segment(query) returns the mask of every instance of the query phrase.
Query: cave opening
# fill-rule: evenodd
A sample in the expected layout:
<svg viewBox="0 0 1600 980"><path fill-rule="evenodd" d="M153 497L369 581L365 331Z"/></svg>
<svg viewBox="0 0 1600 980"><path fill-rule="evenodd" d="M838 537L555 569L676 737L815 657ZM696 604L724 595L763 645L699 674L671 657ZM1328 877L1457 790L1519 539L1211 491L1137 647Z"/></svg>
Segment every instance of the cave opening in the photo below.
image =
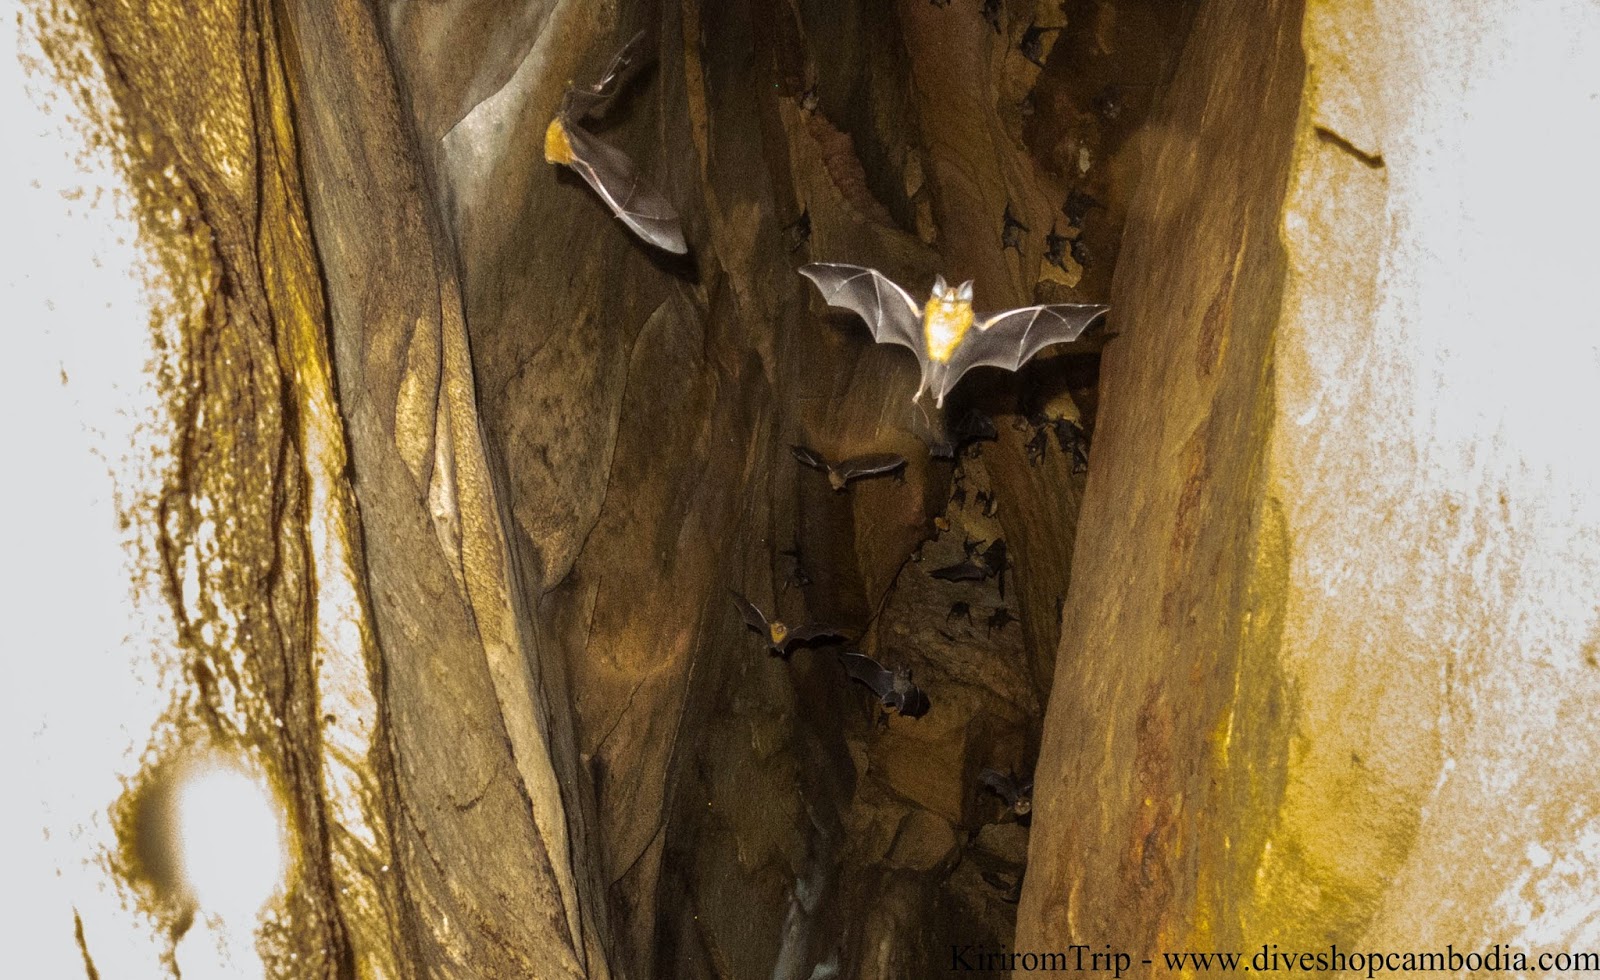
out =
<svg viewBox="0 0 1600 980"><path fill-rule="evenodd" d="M562 664L583 811L576 822L597 856L615 957L635 977L922 976L953 943L1006 947L1027 858L1028 830L978 779L983 768L1029 777L1037 755L1095 420L1099 353L1116 328L1046 351L1016 374L979 368L954 391L943 418L913 404L915 361L893 345L874 345L860 320L828 311L796 269L808 260L872 265L920 295L935 276L973 281L980 310L1053 302L1107 302L1150 119L1177 64L1195 4L1138 0L753 2L729 5L622 3L611 18L551 17L536 45L499 74L480 70L473 105L455 119L439 91L473 92L420 56L422 27L392 23L404 84L422 132L442 131L431 163L458 254L481 414L508 511L538 651ZM624 37L645 29L652 61L594 128L631 156L681 213L690 255L672 257L634 238L582 182L538 156L539 136L568 80L595 77ZM933 704L923 718L888 716L841 668L834 650L850 649L910 670ZM731 591L788 622L842 626L852 642L773 658L740 618ZM791 446L810 446L832 460L877 451L905 456L904 470L838 491L795 459ZM978 413L994 428L947 458L929 452L938 432ZM966 582L933 576L1003 540L1000 574Z"/></svg>

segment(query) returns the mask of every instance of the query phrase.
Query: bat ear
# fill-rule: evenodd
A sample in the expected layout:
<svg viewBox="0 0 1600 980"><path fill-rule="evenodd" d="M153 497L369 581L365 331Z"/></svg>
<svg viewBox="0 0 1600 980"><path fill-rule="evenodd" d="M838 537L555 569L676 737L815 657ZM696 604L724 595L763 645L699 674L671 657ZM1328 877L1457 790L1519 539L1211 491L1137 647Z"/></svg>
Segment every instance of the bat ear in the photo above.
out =
<svg viewBox="0 0 1600 980"><path fill-rule="evenodd" d="M948 288L942 275L936 275L932 290L933 298L942 298Z"/></svg>
<svg viewBox="0 0 1600 980"><path fill-rule="evenodd" d="M970 302L973 294L973 280L968 280L961 285L957 291L956 298L961 301Z"/></svg>

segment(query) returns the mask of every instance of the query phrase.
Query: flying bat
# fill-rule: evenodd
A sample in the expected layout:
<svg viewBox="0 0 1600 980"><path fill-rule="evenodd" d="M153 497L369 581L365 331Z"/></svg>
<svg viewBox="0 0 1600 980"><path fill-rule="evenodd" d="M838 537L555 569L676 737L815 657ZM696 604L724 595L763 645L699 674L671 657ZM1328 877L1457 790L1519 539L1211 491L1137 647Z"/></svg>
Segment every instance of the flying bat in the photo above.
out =
<svg viewBox="0 0 1600 980"><path fill-rule="evenodd" d="M1051 304L1025 307L979 318L972 308L972 281L953 287L937 276L930 299L920 306L906 291L874 269L834 263L810 263L798 270L814 281L827 305L854 312L870 326L875 342L903 344L917 355L921 368L921 382L914 400L925 391L932 393L936 407L942 408L944 398L970 369L988 364L1015 372L1045 346L1075 340L1110 307L1090 304Z"/></svg>
<svg viewBox="0 0 1600 980"><path fill-rule="evenodd" d="M772 655L787 659L796 647L823 638L844 638L844 633L837 629L819 624L809 624L791 629L778 619L769 620L755 605L737 592L730 593L747 626L767 639L769 651Z"/></svg>
<svg viewBox="0 0 1600 980"><path fill-rule="evenodd" d="M910 718L918 718L927 713L932 705L926 694L912 682L909 668L887 669L871 658L857 652L845 652L838 655L850 678L862 683L874 692L883 707Z"/></svg>
<svg viewBox="0 0 1600 980"><path fill-rule="evenodd" d="M1021 820L1031 815L1033 779L1022 781L1013 775L1002 773L995 769L985 768L980 772L980 783L1003 800L1010 812Z"/></svg>
<svg viewBox="0 0 1600 980"><path fill-rule="evenodd" d="M825 473L831 486L836 492L843 491L848 483L855 479L891 473L905 466L907 460L898 454L882 453L868 454L847 459L835 465L830 463L819 453L805 446L793 445L790 449L797 460L807 466Z"/></svg>
<svg viewBox="0 0 1600 980"><path fill-rule="evenodd" d="M639 176L630 157L582 127L583 119L603 113L621 88L624 74L640 57L644 32L640 31L622 48L597 83L584 88L569 87L555 118L550 122L545 135L545 157L548 163L568 166L582 177L631 231L648 243L674 254L685 254L688 250L678 214L667 200Z"/></svg>

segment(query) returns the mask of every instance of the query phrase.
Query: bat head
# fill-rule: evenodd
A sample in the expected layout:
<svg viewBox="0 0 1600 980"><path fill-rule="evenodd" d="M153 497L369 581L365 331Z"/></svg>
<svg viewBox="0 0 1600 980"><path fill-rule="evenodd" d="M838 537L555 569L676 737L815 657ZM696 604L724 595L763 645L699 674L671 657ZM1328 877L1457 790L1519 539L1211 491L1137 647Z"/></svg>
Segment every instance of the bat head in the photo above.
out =
<svg viewBox="0 0 1600 980"><path fill-rule="evenodd" d="M932 288L931 299L948 307L952 307L963 303L970 304L973 294L973 281L969 280L956 287L949 286L940 274L936 278Z"/></svg>

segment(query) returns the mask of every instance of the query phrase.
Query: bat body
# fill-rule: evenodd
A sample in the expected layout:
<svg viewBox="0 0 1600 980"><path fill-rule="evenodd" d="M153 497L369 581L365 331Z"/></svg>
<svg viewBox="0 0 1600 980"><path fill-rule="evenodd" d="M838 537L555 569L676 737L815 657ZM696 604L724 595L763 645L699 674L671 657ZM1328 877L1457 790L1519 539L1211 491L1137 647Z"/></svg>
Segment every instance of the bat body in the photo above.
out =
<svg viewBox="0 0 1600 980"><path fill-rule="evenodd" d="M931 572L932 577L951 582L974 581L984 581L993 575L993 571L980 562L971 559L952 565L942 567Z"/></svg>
<svg viewBox="0 0 1600 980"><path fill-rule="evenodd" d="M1072 239L1058 233L1052 224L1052 230L1046 237L1046 247L1044 255L1045 260L1063 271L1068 271L1065 262Z"/></svg>
<svg viewBox="0 0 1600 980"><path fill-rule="evenodd" d="M1014 372L1047 345L1075 340L1110 308L1102 305L1054 304L1025 307L981 318L972 310L972 282L951 288L938 276L928 301L921 305L891 280L871 268L833 263L811 263L798 270L816 284L827 305L855 312L868 324L877 343L898 343L916 353L922 370L917 396L930 391L937 407L970 369L990 364Z"/></svg>
<svg viewBox="0 0 1600 980"><path fill-rule="evenodd" d="M1013 878L993 871L982 871L981 876L986 883L1002 893L1000 897L1001 901L1011 904L1017 904L1020 900L1022 885L1022 876L1018 875Z"/></svg>
<svg viewBox="0 0 1600 980"><path fill-rule="evenodd" d="M905 717L918 718L927 713L932 705L925 693L913 683L908 668L887 669L871 658L857 652L846 652L839 655L840 659L851 678L862 683L874 692L885 709L895 711Z"/></svg>
<svg viewBox="0 0 1600 980"><path fill-rule="evenodd" d="M1005 626L1011 623L1020 621L1012 615L1007 607L998 607L988 618L986 622L986 632L991 633L997 628L1003 631Z"/></svg>
<svg viewBox="0 0 1600 980"><path fill-rule="evenodd" d="M791 628L778 619L769 620L753 603L734 591L732 597L746 624L767 641L769 651L772 655L787 659L796 647L824 638L842 639L845 635L837 629L819 624L812 624Z"/></svg>
<svg viewBox="0 0 1600 980"><path fill-rule="evenodd" d="M833 490L837 492L843 491L849 482L859 478L889 474L907 465L905 458L897 454L884 453L868 454L847 459L835 465L830 463L819 453L807 447L794 445L791 450L796 459L804 465L825 473Z"/></svg>
<svg viewBox="0 0 1600 980"><path fill-rule="evenodd" d="M1027 28L1019 42L1019 50L1027 60L1040 68L1044 68L1043 51L1043 41L1046 34L1063 30L1059 27L1038 27L1035 21Z"/></svg>
<svg viewBox="0 0 1600 980"><path fill-rule="evenodd" d="M1003 248L1008 248L1020 251L1021 244L1023 239L1023 233L1029 230L1027 226L1014 216L1008 203L1004 212L1001 239Z"/></svg>
<svg viewBox="0 0 1600 980"><path fill-rule="evenodd" d="M603 112L621 88L624 74L638 59L644 32L635 35L615 58L599 81L586 88L569 88L557 114L546 129L545 156L548 163L568 166L582 177L627 227L643 240L670 253L685 254L688 250L678 215L669 202L640 177L630 157L582 127L584 118Z"/></svg>
<svg viewBox="0 0 1600 980"><path fill-rule="evenodd" d="M1031 777L1024 782L1009 774L1005 774L990 768L984 768L980 775L980 783L1003 800L1010 812L1020 819L1030 816L1032 803L1031 797L1033 785Z"/></svg>

